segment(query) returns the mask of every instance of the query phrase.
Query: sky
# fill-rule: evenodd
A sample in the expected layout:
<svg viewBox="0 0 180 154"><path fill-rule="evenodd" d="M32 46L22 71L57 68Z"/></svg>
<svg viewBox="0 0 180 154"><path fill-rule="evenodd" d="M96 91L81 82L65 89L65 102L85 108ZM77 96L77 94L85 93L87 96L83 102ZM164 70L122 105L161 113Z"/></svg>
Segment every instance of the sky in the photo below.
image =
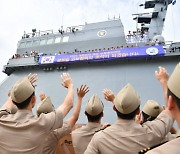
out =
<svg viewBox="0 0 180 154"><path fill-rule="evenodd" d="M109 19L107 18L119 17L120 15L123 24L125 33L129 30L135 30L136 22L132 20L133 16L132 15L133 13L142 12L142 8L137 6L145 0L0 0L0 55L0 84L6 78L6 74L2 73L3 66L7 64L8 60L12 55L16 53L17 44L24 32L30 33L34 27L38 30L52 30L57 31L62 25L65 27L69 26L84 25L85 22L90 23L104 21ZM180 0L175 0L177 1L175 5L171 5L168 7L167 16L164 27L163 34L166 41L180 41L180 21L178 16L180 15Z"/></svg>

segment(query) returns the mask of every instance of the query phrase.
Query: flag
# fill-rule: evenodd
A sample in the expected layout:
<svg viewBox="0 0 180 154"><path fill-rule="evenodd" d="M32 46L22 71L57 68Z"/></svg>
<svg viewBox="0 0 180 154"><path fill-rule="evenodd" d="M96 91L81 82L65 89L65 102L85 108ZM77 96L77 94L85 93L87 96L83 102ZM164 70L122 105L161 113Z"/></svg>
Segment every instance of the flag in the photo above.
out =
<svg viewBox="0 0 180 154"><path fill-rule="evenodd" d="M41 63L42 64L46 64L53 63L55 58L55 56L44 56L43 58L42 56Z"/></svg>
<svg viewBox="0 0 180 154"><path fill-rule="evenodd" d="M175 5L176 4L176 0L173 0L172 3L172 5Z"/></svg>

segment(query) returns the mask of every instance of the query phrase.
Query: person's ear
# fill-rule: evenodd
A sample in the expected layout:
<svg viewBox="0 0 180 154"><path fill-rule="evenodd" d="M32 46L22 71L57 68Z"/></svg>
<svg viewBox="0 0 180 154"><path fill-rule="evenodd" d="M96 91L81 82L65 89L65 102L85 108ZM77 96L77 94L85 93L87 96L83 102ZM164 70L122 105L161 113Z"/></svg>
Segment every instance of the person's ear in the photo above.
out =
<svg viewBox="0 0 180 154"><path fill-rule="evenodd" d="M117 110L114 104L113 106L113 110L116 111Z"/></svg>
<svg viewBox="0 0 180 154"><path fill-rule="evenodd" d="M140 109L139 107L136 113L136 115L139 115L140 113Z"/></svg>

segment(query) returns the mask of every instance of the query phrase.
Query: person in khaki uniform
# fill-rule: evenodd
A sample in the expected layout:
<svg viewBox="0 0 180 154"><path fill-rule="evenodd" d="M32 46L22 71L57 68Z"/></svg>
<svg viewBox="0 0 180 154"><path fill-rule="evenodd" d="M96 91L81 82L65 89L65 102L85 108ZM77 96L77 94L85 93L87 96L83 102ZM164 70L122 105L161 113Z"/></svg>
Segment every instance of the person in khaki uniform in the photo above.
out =
<svg viewBox="0 0 180 154"><path fill-rule="evenodd" d="M163 80L163 84L162 82L163 87L166 87L167 85L167 91L166 88L163 88L165 93L168 94L165 96L168 96L167 101L167 106L171 112L171 113L173 117L177 122L179 129L180 127L180 62L175 68L173 72L168 80L167 79ZM153 149L146 153L149 154L166 154L164 153L178 154L180 153L179 149L180 143L180 137L179 137L166 143L154 149ZM160 79L162 80L161 77Z"/></svg>
<svg viewBox="0 0 180 154"><path fill-rule="evenodd" d="M101 127L101 119L103 116L103 104L99 97L98 96L94 94L90 99L86 105L85 110L85 115L86 115L88 120L88 124L86 126L82 126L82 127L77 129L73 131L72 132L72 137L73 145L75 153L76 154L83 154L87 147L91 139L97 130L98 131Z"/></svg>
<svg viewBox="0 0 180 154"><path fill-rule="evenodd" d="M64 115L66 115L73 106L73 83L71 78L68 73L63 73L62 77L61 75L63 85L68 89L68 93L64 101L55 111L48 114L43 114L38 117L33 115L32 110L36 103L35 90L33 84L36 80L37 75L33 75L24 78L16 82L11 91L11 98L13 102L17 107L18 111L14 114L3 115L0 119L0 139L1 137L0 144L0 153L5 154L19 154L23 153L30 154L37 154L42 153L42 149L45 137L52 131L62 126Z"/></svg>
<svg viewBox="0 0 180 154"><path fill-rule="evenodd" d="M49 96L46 97L45 93L41 93L40 95L40 99L41 101L37 106L37 116L40 116L41 112L42 113L46 114L54 111L55 110L54 105L53 105L51 100Z"/></svg>
<svg viewBox="0 0 180 154"><path fill-rule="evenodd" d="M145 104L142 110L139 115L136 116L136 122L140 124L142 124L148 121L152 121L152 120L156 119L156 118L163 110L163 109L160 104L159 105L156 101L152 100L148 100ZM177 136L176 132L175 128L173 128L171 129L172 133L170 131L161 142L163 143L164 142L169 141L176 138L178 135ZM103 90L104 94L106 100L111 101L113 102L115 97L113 92L109 89L105 89Z"/></svg>
<svg viewBox="0 0 180 154"><path fill-rule="evenodd" d="M151 121L155 119L163 110L163 109L160 104L159 105L156 101L152 100L148 100L144 106L142 110L141 115L142 116L141 119L142 119L141 123L143 123L147 121Z"/></svg>
<svg viewBox="0 0 180 154"><path fill-rule="evenodd" d="M144 106L142 110L142 113L140 114L142 117L141 119L143 120L139 123L143 124L145 122L154 120L163 110L163 109L160 104L159 105L156 101L152 100L148 100ZM167 141L169 141L176 138L178 136L177 134L173 132L172 134L171 131L172 129L174 132L175 128L172 128L170 131L161 142L163 143ZM137 117L139 117L138 115Z"/></svg>
<svg viewBox="0 0 180 154"><path fill-rule="evenodd" d="M68 134L72 131L72 129L77 121L79 116L80 111L82 102L82 100L85 95L89 90L89 88L85 85L81 85L80 88L77 88L77 101L73 114L67 121L63 123L63 127L61 128L59 128L53 131L46 137L45 142L44 144L42 153L45 154L55 154L56 152L57 147L59 139L62 138ZM46 97L44 93L41 93L40 96L42 101L41 102L38 106L37 108L37 112L38 116L43 113L49 113L53 111L54 111L54 107L50 99L50 97Z"/></svg>
<svg viewBox="0 0 180 154"><path fill-rule="evenodd" d="M134 88L133 88L131 84L127 84L117 95L114 100L114 104L113 108L117 114L118 119L116 123L105 129L95 134L91 140L84 154L115 154L119 153L126 154L135 154L144 147L151 146L160 143L165 136L170 130L173 124L173 120L168 109L166 109L153 121L149 121L143 124L144 125L137 124L135 120L135 116L139 114L140 110L140 99Z"/></svg>

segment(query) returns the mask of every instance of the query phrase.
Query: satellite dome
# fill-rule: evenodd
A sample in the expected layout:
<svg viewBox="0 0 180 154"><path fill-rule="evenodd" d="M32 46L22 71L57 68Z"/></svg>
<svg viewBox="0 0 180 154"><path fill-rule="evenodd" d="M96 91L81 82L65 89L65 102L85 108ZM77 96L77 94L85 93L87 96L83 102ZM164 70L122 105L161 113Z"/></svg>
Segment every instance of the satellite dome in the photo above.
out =
<svg viewBox="0 0 180 154"><path fill-rule="evenodd" d="M165 40L163 36L161 35L157 35L153 37L152 42L152 43L157 44L165 45L163 44L165 44Z"/></svg>

